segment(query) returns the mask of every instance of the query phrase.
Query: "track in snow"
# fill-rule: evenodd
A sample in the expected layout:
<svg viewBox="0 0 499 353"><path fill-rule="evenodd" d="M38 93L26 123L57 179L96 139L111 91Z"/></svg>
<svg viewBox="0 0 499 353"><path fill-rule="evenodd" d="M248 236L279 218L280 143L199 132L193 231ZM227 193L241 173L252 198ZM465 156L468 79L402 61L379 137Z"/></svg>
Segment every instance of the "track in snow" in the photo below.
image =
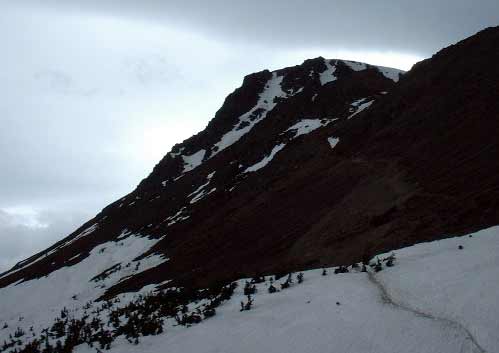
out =
<svg viewBox="0 0 499 353"><path fill-rule="evenodd" d="M488 353L477 341L471 332L459 322L446 318L439 317L429 313L413 308L408 305L394 299L388 292L386 288L376 277L374 273L368 272L368 280L377 287L380 292L383 303L398 309L415 314L416 316L439 322L445 326L453 328L462 333L466 336L466 340L471 342L473 346L470 353ZM464 344L461 349L462 353L466 352Z"/></svg>

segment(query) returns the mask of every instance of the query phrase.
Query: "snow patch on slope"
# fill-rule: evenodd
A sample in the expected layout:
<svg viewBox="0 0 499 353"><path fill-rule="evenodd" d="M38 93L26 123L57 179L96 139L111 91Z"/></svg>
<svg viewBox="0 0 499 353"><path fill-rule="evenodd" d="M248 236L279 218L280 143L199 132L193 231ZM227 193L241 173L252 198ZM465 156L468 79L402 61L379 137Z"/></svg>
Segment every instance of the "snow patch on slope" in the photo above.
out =
<svg viewBox="0 0 499 353"><path fill-rule="evenodd" d="M303 119L298 122L286 130L287 131L295 130L295 135L292 137L295 138L301 135L307 134L323 126L322 120L318 119Z"/></svg>
<svg viewBox="0 0 499 353"><path fill-rule="evenodd" d="M364 63L354 61L350 61L344 60L343 62L353 70L356 71L362 71L367 69L367 65Z"/></svg>
<svg viewBox="0 0 499 353"><path fill-rule="evenodd" d="M334 148L338 143L339 142L339 138L333 137L329 137L327 140L330 145L330 146L333 150Z"/></svg>
<svg viewBox="0 0 499 353"><path fill-rule="evenodd" d="M324 60L324 64L326 65L326 70L321 73L320 74L320 79L321 85L324 85L330 82L336 81L338 79L337 78L334 74L336 70L336 66L331 64L331 60ZM336 60L335 63L336 65Z"/></svg>
<svg viewBox="0 0 499 353"><path fill-rule="evenodd" d="M197 202L213 192L217 190L216 189L215 187L208 191L204 189L210 184L211 179L215 173L214 171L207 176L207 181L195 190L195 191L188 195L188 197L192 196L192 199L190 200L190 204L193 204Z"/></svg>
<svg viewBox="0 0 499 353"><path fill-rule="evenodd" d="M399 82L400 75L404 73L404 71L392 68L385 67L381 66L373 66L358 62L344 60L346 61L342 61L353 70L356 71L362 71L367 69L371 67L376 69L387 78L395 82Z"/></svg>
<svg viewBox="0 0 499 353"><path fill-rule="evenodd" d="M81 232L75 237L66 243L61 246L63 247L67 246L84 237L94 232L98 227L98 223L95 223L93 224Z"/></svg>
<svg viewBox="0 0 499 353"><path fill-rule="evenodd" d="M244 173L254 172L265 167L267 164L271 162L275 155L285 147L285 144L281 143L281 144L275 146L272 150L269 155L266 156L261 160L255 164L245 169Z"/></svg>
<svg viewBox="0 0 499 353"><path fill-rule="evenodd" d="M263 91L260 95L257 104L250 110L239 117L238 122L231 131L222 136L219 142L215 143L210 158L214 156L220 152L233 144L250 131L256 124L264 119L267 115L276 105L275 98L284 98L288 96L282 89L281 84L284 76L277 76L277 72L274 72L271 79L267 83Z"/></svg>
<svg viewBox="0 0 499 353"><path fill-rule="evenodd" d="M290 131L295 131L295 135L291 138L294 139L298 137L302 135L307 134L321 127L325 126L334 121L339 120L335 118L336 119L303 119L298 122L287 129L285 132Z"/></svg>
<svg viewBox="0 0 499 353"><path fill-rule="evenodd" d="M404 74L405 71L400 70L387 67L380 66L376 66L376 67L380 73L381 72L386 78L393 80L391 81L398 82L399 80L401 75Z"/></svg>
<svg viewBox="0 0 499 353"><path fill-rule="evenodd" d="M186 214L187 210L187 208L186 207L182 207L177 213L173 215L168 217L160 223L167 222L168 222L167 226L170 226L174 224L179 223L190 218L190 216Z"/></svg>
<svg viewBox="0 0 499 353"><path fill-rule="evenodd" d="M182 152L184 151L185 147L180 147L178 151L179 152L174 152L170 151L169 154L172 158L175 158L181 155Z"/></svg>
<svg viewBox="0 0 499 353"><path fill-rule="evenodd" d="M184 166L183 173L185 173L194 169L200 165L201 165L203 160L206 153L206 150L203 149L191 155L182 155L182 158L184 162Z"/></svg>
<svg viewBox="0 0 499 353"><path fill-rule="evenodd" d="M373 104L375 100L373 100L367 101L367 98L362 98L351 103L351 107L350 110L351 114L347 117L347 119L351 119L352 118L363 111L367 109Z"/></svg>
<svg viewBox="0 0 499 353"><path fill-rule="evenodd" d="M196 195L191 199L190 204L193 204L199 201L207 196L212 193L216 191L216 188L212 188L211 190L207 191L203 190L203 191Z"/></svg>
<svg viewBox="0 0 499 353"><path fill-rule="evenodd" d="M283 132L293 131L294 135L290 139L292 140L302 135L308 134L316 130L321 127L325 126L339 119L333 118L335 119L303 119L299 121ZM253 172L258 170L264 167L271 162L275 155L285 147L286 143L282 143L275 146L270 153L261 160L255 164L245 169L243 173Z"/></svg>
<svg viewBox="0 0 499 353"><path fill-rule="evenodd" d="M294 88L292 88L290 89L288 95L289 93L289 97L290 97L294 96L300 93L304 90L304 87L302 87L298 88L295 92Z"/></svg>

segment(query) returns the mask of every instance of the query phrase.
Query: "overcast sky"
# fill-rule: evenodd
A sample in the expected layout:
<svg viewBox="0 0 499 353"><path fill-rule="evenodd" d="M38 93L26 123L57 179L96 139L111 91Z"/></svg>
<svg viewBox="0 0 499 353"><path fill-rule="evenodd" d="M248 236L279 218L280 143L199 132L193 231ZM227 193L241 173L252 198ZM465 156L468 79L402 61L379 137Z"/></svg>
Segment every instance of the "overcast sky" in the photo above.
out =
<svg viewBox="0 0 499 353"><path fill-rule="evenodd" d="M468 1L458 0L431 1L395 0L360 1L308 0L196 1L182 0L85 0L0 1L0 42L2 46L0 63L0 271L63 237L110 202L131 191L172 146L202 129L220 106L225 96L241 84L243 75L266 68L274 69L301 63L304 59L319 56L348 59L405 69L439 49L491 25L499 25L499 2L495 0Z"/></svg>

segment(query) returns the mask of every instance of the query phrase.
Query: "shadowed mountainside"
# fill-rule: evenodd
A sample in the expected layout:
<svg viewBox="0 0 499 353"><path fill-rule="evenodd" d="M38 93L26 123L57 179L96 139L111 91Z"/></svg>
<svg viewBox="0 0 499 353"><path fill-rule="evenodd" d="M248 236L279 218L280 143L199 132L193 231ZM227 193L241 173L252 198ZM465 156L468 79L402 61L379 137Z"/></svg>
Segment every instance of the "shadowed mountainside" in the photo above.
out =
<svg viewBox="0 0 499 353"><path fill-rule="evenodd" d="M487 29L434 55L400 77L397 70L339 60L311 59L301 65L271 72L264 71L246 76L241 87L227 97L222 107L204 131L175 146L133 192L110 205L75 232L49 249L19 264L0 278L0 287L16 282L44 276L58 269L79 264L100 244L137 234L154 240L152 247L138 257L137 261L158 253L169 260L123 278L106 290L105 296L139 289L148 284L173 280L166 285L202 286L252 275L351 263L369 258L377 253L446 235L453 236L499 224L499 55L499 31L498 27Z"/></svg>

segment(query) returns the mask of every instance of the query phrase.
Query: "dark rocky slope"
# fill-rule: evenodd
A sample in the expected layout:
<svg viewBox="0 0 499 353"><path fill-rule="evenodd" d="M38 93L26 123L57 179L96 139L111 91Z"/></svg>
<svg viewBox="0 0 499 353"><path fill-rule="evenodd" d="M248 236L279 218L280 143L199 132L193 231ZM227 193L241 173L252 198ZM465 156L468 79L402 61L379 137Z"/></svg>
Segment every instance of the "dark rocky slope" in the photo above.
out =
<svg viewBox="0 0 499 353"><path fill-rule="evenodd" d="M457 235L499 223L499 49L499 28L490 28L419 63L397 83L393 71L358 64L319 58L306 61L302 65L271 72L265 71L247 76L242 86L229 96L205 130L173 148L132 193L112 204L70 236L46 251L16 266L11 273L0 278L0 287L20 280L41 277L61 267L77 264L97 245L117 238L124 229L161 240L143 256L164 252L170 261L128 278L108 290L107 295L138 289L147 284L172 279L169 285L178 284L200 286L253 274L350 263L383 251L447 235ZM304 127L318 125L312 132L296 136L300 129L289 129L300 121ZM269 155L274 156L269 163L256 171L252 171ZM93 232L81 236L81 232L94 224Z"/></svg>

